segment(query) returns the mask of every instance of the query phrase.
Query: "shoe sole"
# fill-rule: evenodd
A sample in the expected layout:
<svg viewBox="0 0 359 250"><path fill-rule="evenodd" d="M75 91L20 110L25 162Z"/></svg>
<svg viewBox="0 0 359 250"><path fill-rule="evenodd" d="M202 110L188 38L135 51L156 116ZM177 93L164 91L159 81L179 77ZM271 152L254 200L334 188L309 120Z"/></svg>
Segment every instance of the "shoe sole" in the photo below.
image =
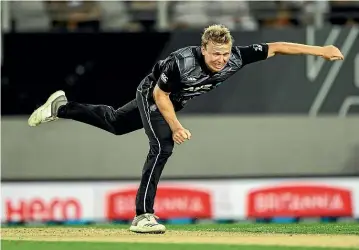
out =
<svg viewBox="0 0 359 250"><path fill-rule="evenodd" d="M131 231L135 233L148 234L164 234L166 230L151 230L149 227L148 229L146 228L142 229L136 226L131 226L130 228L130 232Z"/></svg>
<svg viewBox="0 0 359 250"><path fill-rule="evenodd" d="M33 112L28 120L28 125L33 127L38 125L42 123L35 124L34 120L37 115L37 113L44 109L48 107L48 105L52 105L51 104L54 100L60 96L64 95L65 97L65 92L61 90L57 91L50 96L45 103L45 104L42 105Z"/></svg>

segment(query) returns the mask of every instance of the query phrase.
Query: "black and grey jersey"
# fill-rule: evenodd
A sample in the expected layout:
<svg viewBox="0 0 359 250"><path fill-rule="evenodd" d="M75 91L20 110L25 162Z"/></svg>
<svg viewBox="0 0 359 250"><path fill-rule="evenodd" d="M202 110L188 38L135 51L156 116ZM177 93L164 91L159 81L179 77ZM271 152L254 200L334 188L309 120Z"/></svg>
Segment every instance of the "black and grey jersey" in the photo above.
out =
<svg viewBox="0 0 359 250"><path fill-rule="evenodd" d="M230 58L225 67L219 72L213 73L206 67L200 46L193 46L185 47L173 52L166 58L157 62L148 76L149 81L142 81L140 88L142 90L149 90L151 94L153 89L156 84L165 92L170 92L170 100L172 101L176 111L182 109L186 104L191 99L214 89L244 66L251 63L266 59L268 56L268 45L264 43L259 44L254 44L247 46L233 46ZM152 99L152 94L147 97Z"/></svg>

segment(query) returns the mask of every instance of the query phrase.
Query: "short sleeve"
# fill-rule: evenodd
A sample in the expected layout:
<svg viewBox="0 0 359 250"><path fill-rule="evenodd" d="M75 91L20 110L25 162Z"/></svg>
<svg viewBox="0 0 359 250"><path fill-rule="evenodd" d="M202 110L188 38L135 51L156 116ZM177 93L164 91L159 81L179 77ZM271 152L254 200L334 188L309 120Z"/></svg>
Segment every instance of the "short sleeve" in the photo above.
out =
<svg viewBox="0 0 359 250"><path fill-rule="evenodd" d="M259 61L264 60L268 58L268 46L265 42L260 44L254 44L246 46L235 46L235 51L239 54L242 61L243 66L247 64L253 63Z"/></svg>
<svg viewBox="0 0 359 250"><path fill-rule="evenodd" d="M162 91L166 92L171 92L178 87L180 77L179 74L178 66L175 60L176 59L172 59L168 61L167 61L163 67L163 69L157 82L157 84Z"/></svg>

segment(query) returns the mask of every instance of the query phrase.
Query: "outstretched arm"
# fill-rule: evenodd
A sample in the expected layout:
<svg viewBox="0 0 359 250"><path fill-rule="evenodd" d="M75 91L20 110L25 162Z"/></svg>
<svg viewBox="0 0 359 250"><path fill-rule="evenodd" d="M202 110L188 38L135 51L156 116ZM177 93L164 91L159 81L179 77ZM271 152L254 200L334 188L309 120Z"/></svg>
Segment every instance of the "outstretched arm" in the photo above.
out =
<svg viewBox="0 0 359 250"><path fill-rule="evenodd" d="M292 55L310 55L323 57L324 59L332 61L335 60L343 60L344 57L338 48L332 45L326 46L315 46L295 43L281 42L276 42L272 43L267 43L268 47L268 57L271 57L277 54Z"/></svg>

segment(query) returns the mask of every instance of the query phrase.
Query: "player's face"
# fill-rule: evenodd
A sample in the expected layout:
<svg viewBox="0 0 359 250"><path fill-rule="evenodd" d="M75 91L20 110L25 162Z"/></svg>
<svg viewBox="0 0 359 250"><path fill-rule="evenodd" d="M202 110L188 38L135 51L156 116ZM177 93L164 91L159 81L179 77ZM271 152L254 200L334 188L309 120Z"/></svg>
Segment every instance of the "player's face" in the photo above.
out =
<svg viewBox="0 0 359 250"><path fill-rule="evenodd" d="M202 45L202 53L205 59L205 62L209 69L214 72L218 72L222 70L224 68L230 57L231 50L232 44L221 44L209 42L204 48Z"/></svg>

